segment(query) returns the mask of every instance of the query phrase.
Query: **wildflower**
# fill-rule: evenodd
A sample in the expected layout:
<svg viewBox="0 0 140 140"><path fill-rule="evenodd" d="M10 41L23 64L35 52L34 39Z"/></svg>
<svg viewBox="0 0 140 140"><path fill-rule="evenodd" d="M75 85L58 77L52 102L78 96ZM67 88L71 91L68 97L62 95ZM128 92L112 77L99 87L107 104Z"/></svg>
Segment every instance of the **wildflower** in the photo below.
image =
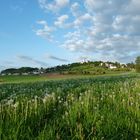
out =
<svg viewBox="0 0 140 140"><path fill-rule="evenodd" d="M52 94L53 98L55 95L54 91Z"/></svg>
<svg viewBox="0 0 140 140"><path fill-rule="evenodd" d="M122 99L122 102L125 102L125 99Z"/></svg>
<svg viewBox="0 0 140 140"><path fill-rule="evenodd" d="M71 97L71 101L74 101L74 97Z"/></svg>
<svg viewBox="0 0 140 140"><path fill-rule="evenodd" d="M80 95L79 99L81 102L82 99Z"/></svg>
<svg viewBox="0 0 140 140"><path fill-rule="evenodd" d="M105 117L101 116L101 120L105 119L103 118Z"/></svg>
<svg viewBox="0 0 140 140"><path fill-rule="evenodd" d="M95 110L97 110L97 107L94 107Z"/></svg>
<svg viewBox="0 0 140 140"><path fill-rule="evenodd" d="M68 116L68 112L66 110L65 115L66 116Z"/></svg>
<svg viewBox="0 0 140 140"><path fill-rule="evenodd" d="M68 106L68 102L66 101L64 104L64 106Z"/></svg>
<svg viewBox="0 0 140 140"><path fill-rule="evenodd" d="M50 95L48 93L45 93L44 97L45 96L49 97Z"/></svg>
<svg viewBox="0 0 140 140"><path fill-rule="evenodd" d="M42 99L42 100L44 104L46 103L47 99L45 98Z"/></svg>
<svg viewBox="0 0 140 140"><path fill-rule="evenodd" d="M83 103L85 102L81 102L81 105L85 104Z"/></svg>
<svg viewBox="0 0 140 140"><path fill-rule="evenodd" d="M16 108L17 108L19 104L19 102L17 102L13 105L15 109Z"/></svg>
<svg viewBox="0 0 140 140"><path fill-rule="evenodd" d="M14 100L13 99L9 99L11 100L8 100L7 104L9 105L13 104Z"/></svg>
<svg viewBox="0 0 140 140"><path fill-rule="evenodd" d="M65 117L66 116L62 115L62 119L65 119Z"/></svg>
<svg viewBox="0 0 140 140"><path fill-rule="evenodd" d="M103 97L101 97L101 100L103 100Z"/></svg>

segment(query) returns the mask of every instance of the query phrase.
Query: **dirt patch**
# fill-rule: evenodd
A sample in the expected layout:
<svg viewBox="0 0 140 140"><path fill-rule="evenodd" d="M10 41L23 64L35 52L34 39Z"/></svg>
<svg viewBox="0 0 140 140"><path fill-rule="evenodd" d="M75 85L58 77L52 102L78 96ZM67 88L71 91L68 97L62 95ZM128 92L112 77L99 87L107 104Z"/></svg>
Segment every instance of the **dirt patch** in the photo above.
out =
<svg viewBox="0 0 140 140"><path fill-rule="evenodd" d="M60 79L71 78L75 76L73 75L66 75L54 73L52 74L50 74L42 75L49 79Z"/></svg>

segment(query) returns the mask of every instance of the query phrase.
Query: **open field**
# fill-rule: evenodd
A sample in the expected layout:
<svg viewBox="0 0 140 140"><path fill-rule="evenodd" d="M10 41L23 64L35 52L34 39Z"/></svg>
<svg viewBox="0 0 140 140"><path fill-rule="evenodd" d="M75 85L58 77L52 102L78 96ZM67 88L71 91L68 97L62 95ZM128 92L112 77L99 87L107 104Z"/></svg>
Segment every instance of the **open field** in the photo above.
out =
<svg viewBox="0 0 140 140"><path fill-rule="evenodd" d="M124 72L126 73L122 72L124 73L117 73L98 75L75 75L69 74L71 75L66 74L68 75L59 74L55 74L41 75L30 75L22 76L24 75L14 76L15 75L6 76L8 75L4 76L0 76L0 84L7 83L25 83L30 82L28 83L33 82L45 81L52 80L57 80L68 79L83 78L98 77L111 76L124 75L128 74L126 75L130 74L128 75L136 75L136 73L130 72Z"/></svg>
<svg viewBox="0 0 140 140"><path fill-rule="evenodd" d="M27 82L30 78L28 80L25 78L25 83L17 83L1 84L0 87L0 136L2 140L29 140L33 139L40 140L105 140L140 140L140 79L138 75L133 74L129 75L125 74L126 75L112 76L105 76L78 78L73 79L53 80L43 81L42 76L38 81L36 77L32 77L37 80L33 82ZM19 81L18 77L16 82L20 82Z"/></svg>

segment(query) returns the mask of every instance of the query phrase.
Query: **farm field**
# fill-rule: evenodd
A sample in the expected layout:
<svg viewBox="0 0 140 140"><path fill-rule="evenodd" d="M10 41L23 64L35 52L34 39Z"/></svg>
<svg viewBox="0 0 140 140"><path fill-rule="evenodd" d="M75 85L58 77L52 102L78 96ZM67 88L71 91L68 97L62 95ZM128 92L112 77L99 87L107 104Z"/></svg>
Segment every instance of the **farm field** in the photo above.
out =
<svg viewBox="0 0 140 140"><path fill-rule="evenodd" d="M52 80L42 81L45 79L31 79L28 83L26 78L20 83L19 79L14 83L7 82L13 79L11 79L5 83L1 82L0 87L0 138L3 140L33 140L31 139L40 140L140 140L140 80L139 76L134 74L130 75L124 74L126 75L111 76L85 77L69 79L57 80Z"/></svg>
<svg viewBox="0 0 140 140"><path fill-rule="evenodd" d="M60 74L56 74L40 75L17 75L19 76L15 75L10 75L0 76L0 84L7 83L27 83L43 81L54 80L61 80L68 79L83 78L98 77L110 76L123 75L137 75L133 72L122 72L120 73L105 74L101 75L75 75L69 74L71 75L65 74L67 75Z"/></svg>

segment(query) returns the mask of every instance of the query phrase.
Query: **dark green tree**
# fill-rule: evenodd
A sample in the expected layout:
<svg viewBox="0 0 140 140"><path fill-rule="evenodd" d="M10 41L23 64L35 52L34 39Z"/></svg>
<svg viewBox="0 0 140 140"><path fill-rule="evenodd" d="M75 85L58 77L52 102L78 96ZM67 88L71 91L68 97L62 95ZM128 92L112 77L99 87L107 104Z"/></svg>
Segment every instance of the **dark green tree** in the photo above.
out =
<svg viewBox="0 0 140 140"><path fill-rule="evenodd" d="M128 68L133 69L135 69L135 65L132 61L131 63L128 63L126 64Z"/></svg>
<svg viewBox="0 0 140 140"><path fill-rule="evenodd" d="M140 56L138 56L135 61L136 65L135 66L137 72L140 72Z"/></svg>

